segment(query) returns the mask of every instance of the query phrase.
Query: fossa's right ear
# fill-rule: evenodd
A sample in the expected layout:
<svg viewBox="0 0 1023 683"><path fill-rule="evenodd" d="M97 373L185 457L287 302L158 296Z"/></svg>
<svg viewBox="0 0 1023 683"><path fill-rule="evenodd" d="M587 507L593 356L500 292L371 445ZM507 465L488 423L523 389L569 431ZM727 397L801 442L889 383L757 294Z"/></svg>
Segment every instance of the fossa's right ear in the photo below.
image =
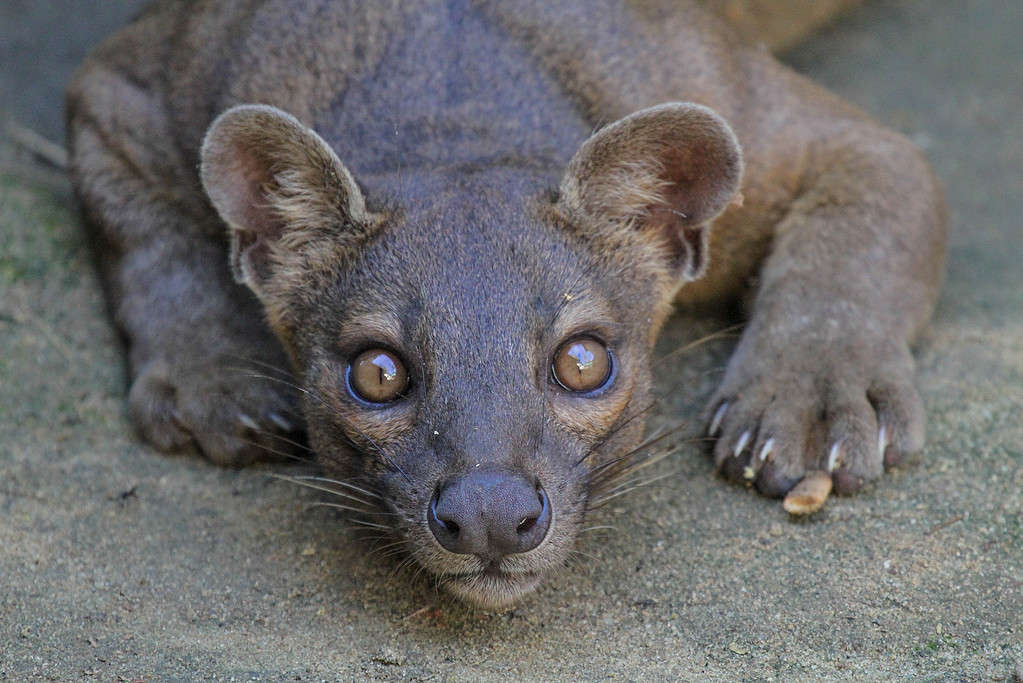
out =
<svg viewBox="0 0 1023 683"><path fill-rule="evenodd" d="M690 103L666 103L637 112L605 127L585 141L572 159L560 187L560 203L593 230L624 230L644 235L659 252L667 257L672 270L684 279L693 280L705 271L707 260L708 224L736 199L744 169L738 139L723 118L706 106Z"/></svg>
<svg viewBox="0 0 1023 683"><path fill-rule="evenodd" d="M210 125L201 149L201 180L208 197L231 231L231 263L236 280L248 285L268 306L291 285L308 285L318 275L329 275L349 259L380 223L380 216L367 212L361 190L328 144L317 134L288 113L266 105L240 105L227 110Z"/></svg>

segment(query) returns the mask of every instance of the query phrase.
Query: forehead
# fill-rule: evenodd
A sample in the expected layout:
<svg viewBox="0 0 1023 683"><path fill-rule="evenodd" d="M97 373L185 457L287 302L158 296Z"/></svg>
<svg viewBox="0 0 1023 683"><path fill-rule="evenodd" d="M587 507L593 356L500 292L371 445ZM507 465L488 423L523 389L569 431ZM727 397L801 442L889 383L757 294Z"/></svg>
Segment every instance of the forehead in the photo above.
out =
<svg viewBox="0 0 1023 683"><path fill-rule="evenodd" d="M510 200L506 194L489 187L473 192L446 191L445 195L403 209L398 219L384 231L363 256L350 282L350 295L376 305L402 307L430 317L436 327L501 331L512 320L522 323L552 315L561 296L585 283L587 273L593 270L592 259L587 256L586 247L541 218L534 196Z"/></svg>

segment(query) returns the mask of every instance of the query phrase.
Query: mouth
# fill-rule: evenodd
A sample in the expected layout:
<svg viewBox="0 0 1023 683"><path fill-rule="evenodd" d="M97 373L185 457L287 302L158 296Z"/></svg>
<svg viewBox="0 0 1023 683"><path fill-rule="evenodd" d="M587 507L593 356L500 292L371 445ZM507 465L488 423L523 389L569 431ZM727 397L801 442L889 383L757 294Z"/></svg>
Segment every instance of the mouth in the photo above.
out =
<svg viewBox="0 0 1023 683"><path fill-rule="evenodd" d="M511 572L500 569L497 565L492 564L479 571L448 574L439 577L444 588L459 598L487 609L502 609L510 606L526 594L536 589L542 579L542 573L537 571L519 571Z"/></svg>

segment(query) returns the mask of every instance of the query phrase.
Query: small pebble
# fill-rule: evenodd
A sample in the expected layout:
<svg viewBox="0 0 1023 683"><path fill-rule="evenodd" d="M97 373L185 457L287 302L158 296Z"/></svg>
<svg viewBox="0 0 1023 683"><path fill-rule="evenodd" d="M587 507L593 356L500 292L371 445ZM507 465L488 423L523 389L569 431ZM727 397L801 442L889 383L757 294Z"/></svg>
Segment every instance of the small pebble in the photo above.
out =
<svg viewBox="0 0 1023 683"><path fill-rule="evenodd" d="M783 502L783 508L792 515L807 515L817 511L823 506L832 488L832 480L829 472L817 471L811 471L788 493Z"/></svg>

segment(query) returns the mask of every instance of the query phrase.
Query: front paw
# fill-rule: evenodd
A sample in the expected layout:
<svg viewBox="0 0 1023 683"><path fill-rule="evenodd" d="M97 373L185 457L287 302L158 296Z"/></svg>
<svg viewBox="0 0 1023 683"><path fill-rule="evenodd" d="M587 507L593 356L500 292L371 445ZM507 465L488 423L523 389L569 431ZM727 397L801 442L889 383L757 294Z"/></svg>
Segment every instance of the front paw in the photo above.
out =
<svg viewBox="0 0 1023 683"><path fill-rule="evenodd" d="M209 362L177 365L164 361L153 361L143 365L134 380L129 395L130 414L143 437L162 451L175 451L193 446L214 463L226 466L243 466L255 461L293 456L295 449L294 435L301 429L293 380L286 370L268 367L263 363L230 357Z"/></svg>
<svg viewBox="0 0 1023 683"><path fill-rule="evenodd" d="M762 494L774 497L785 495L810 471L830 472L835 490L842 495L852 493L922 447L924 427L922 403L913 383L913 360L905 343L877 342L847 336L841 339L784 341L749 331L731 360L724 381L707 406L708 434L715 439L712 456L719 471L731 481L753 483Z"/></svg>

